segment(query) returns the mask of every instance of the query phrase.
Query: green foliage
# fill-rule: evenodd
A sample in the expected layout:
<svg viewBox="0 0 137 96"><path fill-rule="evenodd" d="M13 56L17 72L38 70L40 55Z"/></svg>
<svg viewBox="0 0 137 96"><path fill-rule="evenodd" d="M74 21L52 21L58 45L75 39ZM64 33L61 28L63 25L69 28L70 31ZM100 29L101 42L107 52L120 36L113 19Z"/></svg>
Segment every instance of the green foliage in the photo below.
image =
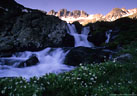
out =
<svg viewBox="0 0 137 96"><path fill-rule="evenodd" d="M40 95L42 95L42 93L41 93L44 88L37 84L35 83L38 83L34 80L35 76L30 82L25 81L27 80L21 77L18 78L2 78L0 81L0 87L1 85L0 90L0 96L14 96L12 95L19 96L33 96L33 95L35 96L39 94Z"/></svg>
<svg viewBox="0 0 137 96"><path fill-rule="evenodd" d="M118 46L119 45L124 45L131 44L129 43L137 39L137 19L133 19L126 17L118 19L115 21L111 22L99 21L94 23L90 23L86 25L86 26L88 25L93 27L93 30L92 28L91 32L93 36L100 33L100 34L104 33L105 35L105 32L111 29L114 31L116 30L118 31L116 38L112 41L108 43L110 44L103 44L103 43L100 45L105 45L111 48L114 48Z"/></svg>
<svg viewBox="0 0 137 96"><path fill-rule="evenodd" d="M109 22L102 21L98 21L92 24L93 28L94 26L94 31L91 33L94 35L99 32L104 32L108 31L108 30L113 28L113 23ZM89 25L89 24L88 23L88 25ZM90 23L90 25L91 25L91 24Z"/></svg>
<svg viewBox="0 0 137 96"><path fill-rule="evenodd" d="M115 94L128 94L133 94L137 94L137 69L136 71L137 65L137 42L131 42L130 45L125 46L124 45L123 50L120 51L119 55L125 53L129 53L133 55L133 57L131 60L123 62L114 62L110 61L99 64L91 64L87 65L81 64L80 66L69 72L65 72L60 74L46 74L46 75L39 78L35 77L32 78L28 81L25 79L21 77L17 78L1 78L0 81L0 96L107 96Z"/></svg>
<svg viewBox="0 0 137 96"><path fill-rule="evenodd" d="M136 28L137 24L137 20L132 19L128 18L122 18L114 22L116 26L118 26L120 30L119 34L115 41L113 42L119 42L119 44L126 45L124 44L128 44L132 41L133 41L137 39L137 26Z"/></svg>

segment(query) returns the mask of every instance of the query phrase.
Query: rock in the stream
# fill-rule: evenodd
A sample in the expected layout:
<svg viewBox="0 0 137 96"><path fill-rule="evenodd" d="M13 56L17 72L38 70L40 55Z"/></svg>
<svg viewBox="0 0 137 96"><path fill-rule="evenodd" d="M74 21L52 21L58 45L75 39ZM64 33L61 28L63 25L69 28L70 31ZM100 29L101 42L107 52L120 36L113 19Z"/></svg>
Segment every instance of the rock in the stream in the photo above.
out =
<svg viewBox="0 0 137 96"><path fill-rule="evenodd" d="M64 63L68 65L77 66L81 63L86 63L87 64L94 63L98 63L103 62L109 59L109 56L111 52L104 51L101 49L93 49L85 47L75 47L77 48L72 48L68 54L66 56Z"/></svg>
<svg viewBox="0 0 137 96"><path fill-rule="evenodd" d="M31 57L25 61L21 62L17 67L22 68L23 67L27 67L35 65L38 63L39 63L39 61L37 57L35 56L37 55L31 55L33 56L29 56Z"/></svg>

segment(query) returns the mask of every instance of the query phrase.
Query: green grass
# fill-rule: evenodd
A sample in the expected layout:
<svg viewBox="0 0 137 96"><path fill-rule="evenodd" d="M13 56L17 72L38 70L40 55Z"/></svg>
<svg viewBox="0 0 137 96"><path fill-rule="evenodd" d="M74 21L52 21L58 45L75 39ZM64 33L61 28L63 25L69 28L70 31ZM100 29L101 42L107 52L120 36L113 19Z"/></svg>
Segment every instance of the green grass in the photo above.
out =
<svg viewBox="0 0 137 96"><path fill-rule="evenodd" d="M127 94L123 96L131 96L128 94L137 94L137 59L136 61L137 55L137 42L131 42L130 47L129 45L125 46L123 50L120 51L118 55L125 53L129 53L132 54L133 58L132 59L125 62L115 62L109 61L104 63L98 64L94 64L82 65L81 63L81 66L69 72L62 73L57 75L55 74L48 74L42 77L38 78L34 77L29 80L31 81L26 81L26 79L19 77L21 78L4 78L0 79L0 96L117 96L114 94Z"/></svg>

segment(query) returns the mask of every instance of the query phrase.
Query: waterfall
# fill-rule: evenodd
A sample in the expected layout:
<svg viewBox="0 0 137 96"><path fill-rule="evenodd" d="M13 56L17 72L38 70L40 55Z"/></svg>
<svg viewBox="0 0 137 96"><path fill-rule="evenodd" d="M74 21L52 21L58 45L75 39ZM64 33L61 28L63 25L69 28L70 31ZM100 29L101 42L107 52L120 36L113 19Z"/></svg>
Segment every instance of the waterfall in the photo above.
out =
<svg viewBox="0 0 137 96"><path fill-rule="evenodd" d="M111 35L112 30L110 30L106 32L107 41L106 39L105 43L109 43Z"/></svg>
<svg viewBox="0 0 137 96"><path fill-rule="evenodd" d="M68 51L66 52L64 52L62 48L47 48L43 50L38 52L32 52L28 51L15 53L12 57L8 57L0 58L0 77L24 77L28 79L31 77L36 76L38 77L43 75L47 73L56 73L56 74L61 72L68 71L72 70L74 67L72 66L68 66L64 64L63 64L66 54L67 56ZM75 40L75 45L74 47L80 46L89 47L94 47L94 45L87 40L88 34L90 30L90 28L88 27L84 27L81 32L81 34L78 34L74 24L70 25L69 23L67 31L70 35L74 36ZM22 68L17 67L23 62L29 59L32 55L35 55L39 62L38 64L34 64L33 66L25 66Z"/></svg>
<svg viewBox="0 0 137 96"><path fill-rule="evenodd" d="M81 34L78 34L77 30L76 29L74 24L70 25L72 24L68 24L68 28L69 28L67 31L70 35L74 37L75 41L75 47L81 46L88 47L94 47L94 45L90 42L87 40L88 34L90 31L90 27L88 26L83 28L81 32Z"/></svg>

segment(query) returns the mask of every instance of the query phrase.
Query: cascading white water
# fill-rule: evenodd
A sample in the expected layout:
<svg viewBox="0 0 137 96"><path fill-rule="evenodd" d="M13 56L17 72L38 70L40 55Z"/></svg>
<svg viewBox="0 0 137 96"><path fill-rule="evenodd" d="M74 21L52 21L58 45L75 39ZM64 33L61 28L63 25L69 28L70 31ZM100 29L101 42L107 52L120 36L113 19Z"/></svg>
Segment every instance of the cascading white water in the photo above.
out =
<svg viewBox="0 0 137 96"><path fill-rule="evenodd" d="M105 43L109 43L112 30L110 30L106 32L106 33L107 41L106 39Z"/></svg>
<svg viewBox="0 0 137 96"><path fill-rule="evenodd" d="M63 63L64 60L66 55L69 52L64 52L63 49L59 48L47 48L43 50L38 52L32 52L28 51L24 52L20 52L15 54L11 57L5 58L0 58L0 77L24 77L28 79L31 77L36 76L38 77L43 75L47 73L58 73L71 70L75 67L71 66L68 66L64 64ZM68 25L68 29L67 30L70 35L74 36L75 40L75 47L80 46L89 47L93 47L94 45L92 43L88 42L87 38L89 31L89 27L84 27L82 30L81 34L78 34L74 24L70 25L69 23ZM36 65L30 66L29 67L17 68L17 67L20 63L29 59L34 53L40 62Z"/></svg>
<svg viewBox="0 0 137 96"><path fill-rule="evenodd" d="M16 54L9 58L1 58L1 60L4 59L2 60L7 59L10 63L10 60L15 61L21 60L20 61L20 62L29 59L29 58L32 54L36 54L37 58L38 58L39 62L38 64L34 66L21 68L17 68L14 66L9 66L5 64L2 65L1 63L0 68L0 77L17 77L21 76L26 78L29 79L29 78L35 76L39 76L37 77L44 75L46 73L58 73L71 70L75 67L65 65L64 66L63 61L67 52L65 52L60 48L55 49L49 48L47 48L43 50L38 52L28 52L28 51ZM19 65L19 62L18 63ZM14 64L15 66L15 63Z"/></svg>
<svg viewBox="0 0 137 96"><path fill-rule="evenodd" d="M81 34L78 34L74 24L70 25L72 24L68 24L68 28L70 29L67 30L70 35L74 36L75 42L75 47L81 46L88 47L94 47L94 45L90 42L87 40L88 34L90 31L89 25L88 27L84 27L81 32Z"/></svg>

